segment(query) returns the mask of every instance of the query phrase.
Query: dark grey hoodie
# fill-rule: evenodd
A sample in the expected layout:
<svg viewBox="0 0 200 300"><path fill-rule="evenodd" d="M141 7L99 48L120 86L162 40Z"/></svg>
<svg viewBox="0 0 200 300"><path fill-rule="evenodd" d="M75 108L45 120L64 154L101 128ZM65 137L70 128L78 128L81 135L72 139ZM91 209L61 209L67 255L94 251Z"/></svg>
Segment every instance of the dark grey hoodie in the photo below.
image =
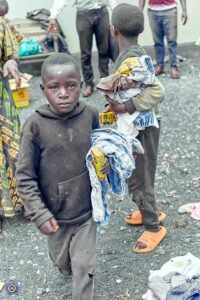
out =
<svg viewBox="0 0 200 300"><path fill-rule="evenodd" d="M76 108L71 112L63 116L58 115L50 109L49 105L43 105L32 115L28 119L25 123L22 130L21 141L17 170L17 185L20 196L24 202L24 205L28 216L35 222L38 227L53 216L55 217L60 225L64 224L69 225L83 222L91 217L91 187L85 161L86 154L90 147L90 135L92 130L98 128L98 112L94 109L86 105L82 102L79 102Z"/></svg>

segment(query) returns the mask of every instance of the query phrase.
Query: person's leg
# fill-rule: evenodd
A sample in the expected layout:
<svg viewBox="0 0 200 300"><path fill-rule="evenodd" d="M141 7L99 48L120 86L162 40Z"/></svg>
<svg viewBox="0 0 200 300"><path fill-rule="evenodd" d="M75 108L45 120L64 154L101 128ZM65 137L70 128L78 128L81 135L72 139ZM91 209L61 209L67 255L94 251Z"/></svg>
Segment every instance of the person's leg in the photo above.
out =
<svg viewBox="0 0 200 300"><path fill-rule="evenodd" d="M155 199L154 185L155 177L157 156L159 135L159 129L155 128L147 128L144 132L140 132L139 138L142 145L144 149L144 155L137 155L136 164L136 168L128 182L129 192L132 196L132 200L136 203L142 215L142 219L145 229L152 231L157 231L159 227L159 223L157 213L158 212Z"/></svg>
<svg viewBox="0 0 200 300"><path fill-rule="evenodd" d="M144 233L141 235L133 249L133 251L142 253L152 251L160 242L166 234L166 230L163 226L159 226L158 211L155 199L154 185L156 169L159 137L159 128L147 128L144 132L140 132L139 138L142 145L144 149L144 155L138 155L136 161L136 170L134 170L131 178L128 183L129 193L132 194L132 199L137 205L142 216L142 221L144 225L145 229Z"/></svg>
<svg viewBox="0 0 200 300"><path fill-rule="evenodd" d="M96 20L94 28L94 33L96 38L96 42L98 51L99 59L99 67L100 77L104 77L108 76L109 72L109 67L108 69L109 63L109 29L110 31L109 24L109 15L106 7L101 9L100 9L97 16L96 15Z"/></svg>
<svg viewBox="0 0 200 300"><path fill-rule="evenodd" d="M168 45L168 47L170 63L171 68L176 70L177 68L177 61L176 57L177 53L177 9L176 8L169 10L165 11L165 15L164 30ZM178 75L180 74L177 74L178 78L179 76ZM175 75L174 79L176 77Z"/></svg>
<svg viewBox="0 0 200 300"><path fill-rule="evenodd" d="M91 217L89 220L84 223L80 226L77 226L76 232L74 234L70 246L70 253L72 269L73 277L73 285L72 300L93 300L94 280L94 276L96 261L96 224Z"/></svg>
<svg viewBox="0 0 200 300"><path fill-rule="evenodd" d="M76 24L77 30L79 37L81 56L81 61L83 77L86 88L86 91L88 88L88 93L84 94L84 91L83 94L85 96L89 96L92 94L93 90L93 73L91 61L92 44L93 38L93 16L91 16L89 12L77 12L76 20Z"/></svg>
<svg viewBox="0 0 200 300"><path fill-rule="evenodd" d="M149 21L152 32L154 42L154 46L156 58L157 67L156 70L158 70L157 75L158 75L164 72L164 57L165 53L164 38L164 32L162 20L162 16L161 12L151 11L153 10L148 10Z"/></svg>
<svg viewBox="0 0 200 300"><path fill-rule="evenodd" d="M56 233L49 235L47 239L48 243L48 247L49 257L53 263L53 264L63 276L67 276L71 275L71 263L70 259L69 250L70 244L74 230L74 226L70 226L64 227L66 226L60 226Z"/></svg>

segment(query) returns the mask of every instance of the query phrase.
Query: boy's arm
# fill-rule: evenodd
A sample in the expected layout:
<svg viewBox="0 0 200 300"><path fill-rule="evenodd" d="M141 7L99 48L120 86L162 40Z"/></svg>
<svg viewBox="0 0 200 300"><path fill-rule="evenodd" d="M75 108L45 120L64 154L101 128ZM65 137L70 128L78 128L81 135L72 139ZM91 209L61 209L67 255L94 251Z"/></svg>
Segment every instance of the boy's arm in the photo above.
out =
<svg viewBox="0 0 200 300"><path fill-rule="evenodd" d="M139 0L139 8L143 10L145 5L146 0Z"/></svg>
<svg viewBox="0 0 200 300"><path fill-rule="evenodd" d="M142 92L128 101L124 103L126 108L126 111L130 114L134 113L137 109L137 111L142 111L151 109L162 101L165 95L165 91L163 86L160 81L156 78L155 77L154 83L151 85L146 86Z"/></svg>
<svg viewBox="0 0 200 300"><path fill-rule="evenodd" d="M19 194L23 201L25 209L27 213L27 216L31 218L31 220L35 222L37 227L39 227L48 220L53 217L52 213L48 210L41 198L41 193L38 184L38 177L37 170L40 158L40 150L30 131L30 127L29 124L25 124L22 134L19 155L16 174L17 183L17 187Z"/></svg>

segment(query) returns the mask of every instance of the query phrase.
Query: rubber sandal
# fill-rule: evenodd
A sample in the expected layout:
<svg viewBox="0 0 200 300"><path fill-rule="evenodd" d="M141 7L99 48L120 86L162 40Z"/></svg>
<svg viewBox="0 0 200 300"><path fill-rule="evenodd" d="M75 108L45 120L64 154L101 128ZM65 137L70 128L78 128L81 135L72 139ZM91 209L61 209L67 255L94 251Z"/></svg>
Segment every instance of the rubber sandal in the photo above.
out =
<svg viewBox="0 0 200 300"><path fill-rule="evenodd" d="M163 226L159 226L160 230L157 232L144 231L143 233L138 239L136 243L133 248L133 251L137 253L147 253L153 251L159 244L164 238L167 232L167 229ZM140 249L137 247L136 246L138 242L145 244L147 246L144 248Z"/></svg>
<svg viewBox="0 0 200 300"><path fill-rule="evenodd" d="M132 212L130 213L125 216L125 222L131 225L140 225L144 224L142 222L142 216L139 210L138 210L134 212ZM158 213L158 218L159 222L162 222L165 218L166 217L165 213L161 212Z"/></svg>

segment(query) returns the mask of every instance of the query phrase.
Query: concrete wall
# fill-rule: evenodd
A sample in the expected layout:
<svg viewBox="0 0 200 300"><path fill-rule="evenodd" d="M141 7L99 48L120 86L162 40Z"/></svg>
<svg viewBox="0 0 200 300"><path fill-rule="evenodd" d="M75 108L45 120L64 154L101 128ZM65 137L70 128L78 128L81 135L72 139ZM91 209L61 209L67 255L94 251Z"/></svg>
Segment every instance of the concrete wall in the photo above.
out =
<svg viewBox="0 0 200 300"><path fill-rule="evenodd" d="M187 0L188 14L189 17L188 22L185 26L181 26L181 9L178 1L179 24L178 33L178 43L190 43L195 41L200 35L200 0ZM73 53L79 52L79 43L77 34L75 26L75 20L76 10L73 5L75 0L68 0L67 5L61 14L58 19L66 35L70 50ZM9 16L10 18L21 17L25 17L27 11L40 8L45 8L49 9L54 1L52 0L8 0L10 7ZM144 33L140 36L140 45L151 45L153 44L151 32L146 14L146 7L145 10L145 29ZM139 0L124 0L126 1L117 0L118 3L124 2L131 3L137 5ZM16 3L20 3L19 5Z"/></svg>

